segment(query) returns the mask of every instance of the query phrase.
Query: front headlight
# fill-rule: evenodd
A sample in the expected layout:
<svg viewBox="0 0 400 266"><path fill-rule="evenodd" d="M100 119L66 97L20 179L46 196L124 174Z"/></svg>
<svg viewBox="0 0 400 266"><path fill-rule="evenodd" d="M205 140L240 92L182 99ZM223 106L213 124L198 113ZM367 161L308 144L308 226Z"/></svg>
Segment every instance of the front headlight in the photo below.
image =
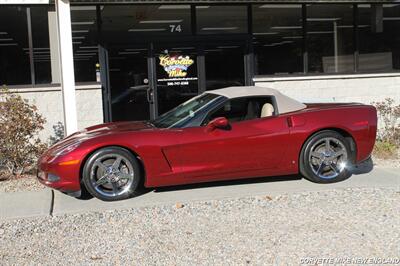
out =
<svg viewBox="0 0 400 266"><path fill-rule="evenodd" d="M79 146L81 142L77 141L77 142L72 143L67 146L63 147L59 149L54 150L51 155L55 157L59 156L64 155L74 150Z"/></svg>

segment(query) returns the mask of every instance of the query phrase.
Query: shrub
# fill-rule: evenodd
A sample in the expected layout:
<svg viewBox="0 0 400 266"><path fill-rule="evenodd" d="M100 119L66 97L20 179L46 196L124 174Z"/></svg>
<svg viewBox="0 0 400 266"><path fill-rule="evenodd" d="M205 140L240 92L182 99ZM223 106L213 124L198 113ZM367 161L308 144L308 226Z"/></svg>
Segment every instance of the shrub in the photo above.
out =
<svg viewBox="0 0 400 266"><path fill-rule="evenodd" d="M400 105L395 105L394 100L390 98L386 98L384 101L378 102L373 103L377 109L378 113L378 119L379 125L377 135L377 141L374 149L374 153L377 157L381 157L385 159L395 157L398 149L400 145Z"/></svg>
<svg viewBox="0 0 400 266"><path fill-rule="evenodd" d="M386 98L384 101L378 102L373 103L377 109L380 125L378 132L378 140L386 141L400 146L400 105L395 105L394 100L390 98Z"/></svg>
<svg viewBox="0 0 400 266"><path fill-rule="evenodd" d="M61 122L57 122L53 127L54 135L50 136L49 141L49 146L51 146L63 139L65 136L65 132L63 124Z"/></svg>
<svg viewBox="0 0 400 266"><path fill-rule="evenodd" d="M46 120L38 113L35 105L30 104L20 96L9 91L4 87L0 89L0 170L9 175L18 176L32 169L34 166L38 157L44 150L47 146L37 136L42 129Z"/></svg>
<svg viewBox="0 0 400 266"><path fill-rule="evenodd" d="M394 144L389 142L377 140L375 144L373 154L377 157L383 159L388 159L395 158L397 155L397 146Z"/></svg>

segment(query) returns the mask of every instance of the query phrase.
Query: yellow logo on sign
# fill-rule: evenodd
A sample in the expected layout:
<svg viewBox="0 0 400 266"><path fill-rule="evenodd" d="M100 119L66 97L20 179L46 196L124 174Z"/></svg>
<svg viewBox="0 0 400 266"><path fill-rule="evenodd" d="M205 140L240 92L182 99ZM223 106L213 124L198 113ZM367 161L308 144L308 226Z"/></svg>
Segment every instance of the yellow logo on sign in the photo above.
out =
<svg viewBox="0 0 400 266"><path fill-rule="evenodd" d="M160 64L168 74L169 78L175 78L180 77L178 78L186 77L188 68L194 63L194 60L187 56L175 55L177 56L163 55L158 56L160 60Z"/></svg>

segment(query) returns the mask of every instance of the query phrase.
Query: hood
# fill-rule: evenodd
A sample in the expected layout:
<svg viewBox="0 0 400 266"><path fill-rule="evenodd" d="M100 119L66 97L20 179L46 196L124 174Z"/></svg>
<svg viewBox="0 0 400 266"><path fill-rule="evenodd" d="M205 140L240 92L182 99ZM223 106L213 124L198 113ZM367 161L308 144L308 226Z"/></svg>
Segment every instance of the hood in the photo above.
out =
<svg viewBox="0 0 400 266"><path fill-rule="evenodd" d="M130 121L127 122L116 122L101 124L89 127L66 138L67 139L71 139L82 138L86 139L101 135L107 135L115 133L124 132L151 130L156 129L150 122L144 121L136 121L134 122Z"/></svg>
<svg viewBox="0 0 400 266"><path fill-rule="evenodd" d="M106 133L111 132L132 131L145 130L152 129L156 128L149 122L145 121L137 121L133 122L131 121L128 121L124 122L116 122L101 124L89 127L84 130L80 132L77 133L80 134L91 134Z"/></svg>
<svg viewBox="0 0 400 266"><path fill-rule="evenodd" d="M101 124L89 127L81 131L75 133L69 136L58 142L49 149L52 150L59 150L71 145L74 145L86 140L94 138L100 136L113 134L121 132L135 132L139 131L152 130L156 129L152 124L146 121L139 121L133 122L116 122Z"/></svg>

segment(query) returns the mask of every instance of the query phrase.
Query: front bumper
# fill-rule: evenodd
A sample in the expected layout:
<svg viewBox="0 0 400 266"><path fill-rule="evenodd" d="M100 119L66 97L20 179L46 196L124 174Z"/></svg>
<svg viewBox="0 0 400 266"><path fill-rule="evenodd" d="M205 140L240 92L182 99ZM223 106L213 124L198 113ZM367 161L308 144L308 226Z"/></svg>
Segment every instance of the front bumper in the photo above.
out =
<svg viewBox="0 0 400 266"><path fill-rule="evenodd" d="M77 192L81 190L80 181L79 174L80 176L80 161L63 158L59 159L50 158L49 156L43 155L39 160L38 165L37 178L39 182L51 188L67 193L73 193ZM74 162L69 164L68 162Z"/></svg>
<svg viewBox="0 0 400 266"><path fill-rule="evenodd" d="M45 177L44 179L43 176L47 176L52 173L41 172L43 171L38 170L37 178L40 183L53 189L59 190L63 192L70 193L75 192L80 190L80 186L76 186L76 183L71 181L63 181L60 176L60 180L56 181L50 181Z"/></svg>

